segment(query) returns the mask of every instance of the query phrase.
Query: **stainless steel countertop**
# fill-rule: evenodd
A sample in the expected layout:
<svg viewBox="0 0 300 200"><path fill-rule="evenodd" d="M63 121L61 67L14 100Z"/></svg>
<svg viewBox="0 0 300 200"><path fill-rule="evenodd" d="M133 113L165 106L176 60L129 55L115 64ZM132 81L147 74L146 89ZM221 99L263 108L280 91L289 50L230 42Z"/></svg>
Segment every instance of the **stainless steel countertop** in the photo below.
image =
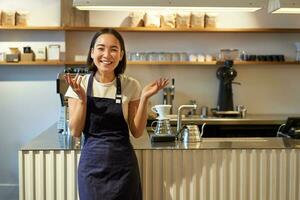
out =
<svg viewBox="0 0 300 200"><path fill-rule="evenodd" d="M134 149L157 150L194 150L217 149L290 149L295 148L300 149L300 140L278 138L274 137L270 138L227 138L202 138L201 142L190 143L174 142L169 142L151 143L146 129L143 136L138 139L131 137L131 142ZM76 145L77 141L73 137L69 135L65 135L58 133L56 124L54 124L46 130L28 144L22 147L21 150L69 150L76 149L80 150L80 146Z"/></svg>
<svg viewBox="0 0 300 200"><path fill-rule="evenodd" d="M300 115L292 114L247 114L245 118L233 117L228 118L224 118L214 117L210 116L206 118L202 118L201 119L199 115L196 115L188 117L183 117L182 120L182 124L192 123L195 124L201 124L205 123L213 125L279 125L284 124L288 117L300 117ZM171 115L171 124L176 124L177 122L177 115Z"/></svg>

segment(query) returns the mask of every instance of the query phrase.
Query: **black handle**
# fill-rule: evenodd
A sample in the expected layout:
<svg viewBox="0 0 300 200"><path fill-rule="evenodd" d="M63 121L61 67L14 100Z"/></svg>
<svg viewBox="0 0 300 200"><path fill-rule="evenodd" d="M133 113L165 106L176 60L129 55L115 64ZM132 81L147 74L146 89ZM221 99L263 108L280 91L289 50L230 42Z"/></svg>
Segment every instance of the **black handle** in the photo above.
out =
<svg viewBox="0 0 300 200"><path fill-rule="evenodd" d="M241 84L240 82L232 82L232 84L242 85Z"/></svg>
<svg viewBox="0 0 300 200"><path fill-rule="evenodd" d="M176 139L178 140L179 139L179 135L181 135L180 140L182 137L182 131L186 128L188 127L185 125L183 126L182 127L176 134Z"/></svg>

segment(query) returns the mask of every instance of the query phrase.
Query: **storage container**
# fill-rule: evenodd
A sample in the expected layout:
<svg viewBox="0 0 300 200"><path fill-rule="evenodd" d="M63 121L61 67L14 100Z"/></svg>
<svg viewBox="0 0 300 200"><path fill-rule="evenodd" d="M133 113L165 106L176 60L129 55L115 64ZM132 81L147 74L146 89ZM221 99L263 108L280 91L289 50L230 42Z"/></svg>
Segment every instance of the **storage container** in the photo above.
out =
<svg viewBox="0 0 300 200"><path fill-rule="evenodd" d="M60 60L60 45L49 45L48 48L48 57L47 55L48 60Z"/></svg>

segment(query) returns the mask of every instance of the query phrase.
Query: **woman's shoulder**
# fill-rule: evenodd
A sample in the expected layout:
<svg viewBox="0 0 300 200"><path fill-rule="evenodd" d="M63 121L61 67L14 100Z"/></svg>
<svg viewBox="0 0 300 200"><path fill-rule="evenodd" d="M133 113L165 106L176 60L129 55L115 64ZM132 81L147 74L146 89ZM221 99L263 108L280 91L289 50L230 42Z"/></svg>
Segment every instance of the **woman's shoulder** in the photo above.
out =
<svg viewBox="0 0 300 200"><path fill-rule="evenodd" d="M87 74L82 75L83 79L88 79L91 75L91 73L87 73Z"/></svg>
<svg viewBox="0 0 300 200"><path fill-rule="evenodd" d="M138 80L132 77L122 74L120 77L121 79L122 84L125 85L135 85L139 86L140 84Z"/></svg>
<svg viewBox="0 0 300 200"><path fill-rule="evenodd" d="M89 73L90 74L86 74L82 75L82 85L85 87L87 87L89 78L91 74Z"/></svg>
<svg viewBox="0 0 300 200"><path fill-rule="evenodd" d="M122 92L128 96L129 100L130 101L134 101L139 99L140 98L141 90L141 86L138 80L132 77L125 75L121 75Z"/></svg>

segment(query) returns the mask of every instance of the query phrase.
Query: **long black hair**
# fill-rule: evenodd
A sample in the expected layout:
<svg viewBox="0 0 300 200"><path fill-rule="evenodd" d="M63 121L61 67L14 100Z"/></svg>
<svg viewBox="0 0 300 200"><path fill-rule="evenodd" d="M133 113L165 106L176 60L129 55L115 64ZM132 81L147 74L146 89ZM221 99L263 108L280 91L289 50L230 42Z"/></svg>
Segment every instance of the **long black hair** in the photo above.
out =
<svg viewBox="0 0 300 200"><path fill-rule="evenodd" d="M89 68L89 70L95 72L97 71L97 67L95 65L91 56L92 48L93 50L96 41L99 36L103 34L111 34L115 36L118 40L120 44L121 48L121 53L123 50L123 55L122 59L118 64L114 71L115 76L117 76L124 73L126 68L126 53L124 41L120 33L114 29L110 28L105 28L98 32L94 35L91 42L87 59L87 64Z"/></svg>

